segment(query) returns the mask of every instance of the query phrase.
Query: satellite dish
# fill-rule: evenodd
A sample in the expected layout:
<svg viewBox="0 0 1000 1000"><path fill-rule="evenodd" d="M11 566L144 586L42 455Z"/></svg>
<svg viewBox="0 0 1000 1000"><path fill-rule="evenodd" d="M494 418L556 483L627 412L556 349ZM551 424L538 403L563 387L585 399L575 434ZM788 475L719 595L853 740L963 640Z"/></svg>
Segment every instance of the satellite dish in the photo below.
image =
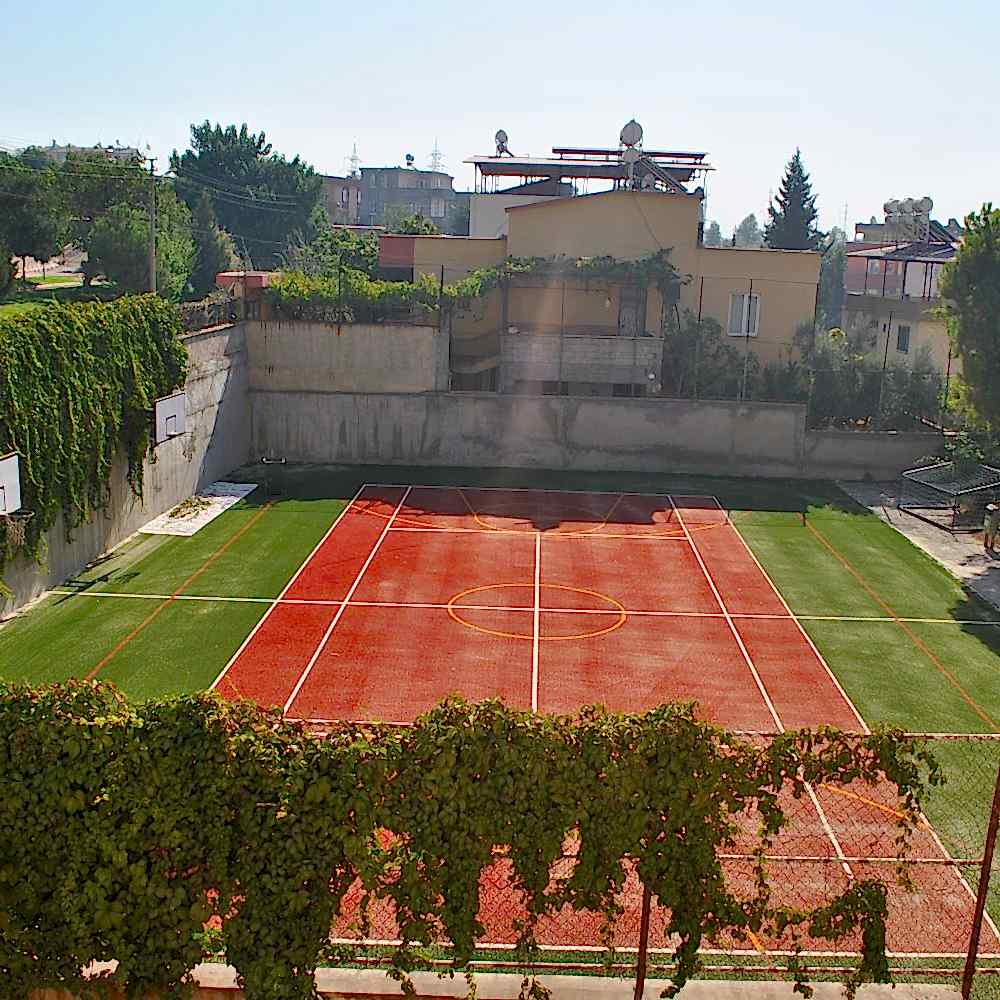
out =
<svg viewBox="0 0 1000 1000"><path fill-rule="evenodd" d="M933 207L933 202L931 198L926 196L917 201L917 209L923 214L929 214Z"/></svg>
<svg viewBox="0 0 1000 1000"><path fill-rule="evenodd" d="M643 131L640 125L632 118L622 129L620 135L620 142L627 147L633 147L641 143L643 136Z"/></svg>
<svg viewBox="0 0 1000 1000"><path fill-rule="evenodd" d="M622 153L621 159L624 164L633 165L642 157L640 151L629 145Z"/></svg>
<svg viewBox="0 0 1000 1000"><path fill-rule="evenodd" d="M499 129L495 135L496 152L498 156L502 155L505 153L510 153L508 146L508 136L504 129Z"/></svg>

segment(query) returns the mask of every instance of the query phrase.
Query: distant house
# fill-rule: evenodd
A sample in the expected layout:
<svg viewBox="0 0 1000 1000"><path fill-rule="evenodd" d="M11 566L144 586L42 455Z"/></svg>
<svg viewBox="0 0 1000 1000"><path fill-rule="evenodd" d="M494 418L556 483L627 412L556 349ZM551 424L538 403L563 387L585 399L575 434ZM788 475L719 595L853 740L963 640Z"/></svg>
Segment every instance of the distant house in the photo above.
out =
<svg viewBox="0 0 1000 1000"><path fill-rule="evenodd" d="M83 155L101 155L113 162L124 164L133 164L142 162L142 154L137 148L122 146L118 144L105 146L98 144L92 147L78 146L70 144L60 145L53 140L52 144L48 146L31 147L33 152L38 152L55 164L60 165L65 162L70 154Z"/></svg>
<svg viewBox="0 0 1000 1000"><path fill-rule="evenodd" d="M354 225L360 223L362 203L362 182L359 176L352 174L345 177L324 175L322 191L325 207L332 222L339 224Z"/></svg>
<svg viewBox="0 0 1000 1000"><path fill-rule="evenodd" d="M429 219L443 232L449 228L448 221L455 211L456 202L461 201L461 194L453 189L453 177L445 172L393 166L389 167L361 167L360 191L361 205L358 221L366 225L381 225L392 220L393 215L408 215L419 214Z"/></svg>
<svg viewBox="0 0 1000 1000"><path fill-rule="evenodd" d="M959 241L949 228L931 221L925 239L903 243L848 244L845 274L845 299L843 325L850 329L871 331L873 353L891 362L911 365L916 361L929 361L936 370L943 372L955 367L945 322L936 315L940 300L938 288L942 267L956 255Z"/></svg>

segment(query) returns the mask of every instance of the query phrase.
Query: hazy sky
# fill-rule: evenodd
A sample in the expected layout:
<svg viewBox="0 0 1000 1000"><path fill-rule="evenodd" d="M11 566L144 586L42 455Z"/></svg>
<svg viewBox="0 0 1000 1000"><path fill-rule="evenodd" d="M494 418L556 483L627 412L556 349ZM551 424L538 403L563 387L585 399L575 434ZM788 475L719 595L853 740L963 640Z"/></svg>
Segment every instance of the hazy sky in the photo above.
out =
<svg viewBox="0 0 1000 1000"><path fill-rule="evenodd" d="M186 145L190 123L208 119L264 129L278 152L301 155L323 173L343 173L354 141L364 165L400 164L408 151L425 167L436 138L458 187L472 187L472 170L461 162L472 153L490 154L497 127L507 130L514 153L547 154L553 145L615 145L621 125L633 115L643 125L648 147L707 151L716 170L709 182L708 216L729 229L751 210L761 218L790 154L799 145L818 194L822 227L857 221L879 213L886 198L932 195L937 218L960 217L989 199L1000 203L1000 7L995 0L806 3L674 3L477 4L468 2L278 3L176 0L167 5L101 0L28 4L3 4L3 78L8 85L0 114L0 147L60 141L151 146L162 170L171 149Z"/></svg>

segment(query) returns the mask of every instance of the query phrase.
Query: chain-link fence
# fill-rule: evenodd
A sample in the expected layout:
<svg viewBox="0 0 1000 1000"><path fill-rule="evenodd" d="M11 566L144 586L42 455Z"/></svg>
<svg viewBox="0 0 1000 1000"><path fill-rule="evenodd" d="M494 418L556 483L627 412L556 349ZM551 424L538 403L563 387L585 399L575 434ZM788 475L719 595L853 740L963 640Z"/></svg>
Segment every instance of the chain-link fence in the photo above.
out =
<svg viewBox="0 0 1000 1000"><path fill-rule="evenodd" d="M994 793L1000 761L1000 739L984 736L929 736L924 744L940 765L943 783L930 785L921 802L921 819L904 843L900 841L902 809L895 786L858 783L810 786L797 798L790 786L781 798L789 822L772 842L761 845L758 814L734 816L734 835L718 858L727 888L750 909L765 901L769 910L810 911L830 902L859 880L878 879L888 888L887 950L890 973L896 982L945 984L967 996L1000 998L1000 875L992 875L983 898L982 920L976 914L983 860L996 833ZM528 912L504 849L500 846L480 880L478 917L483 929L471 968L478 970L615 975L630 979L666 979L674 972L673 952L679 940L669 932L670 911L642 886L634 865L627 864L612 920L600 912L553 904L536 923L537 951L529 962L516 946ZM796 968L815 981L841 979L858 969L860 937L831 937L765 921L758 931L703 941L700 977L757 980L792 980ZM384 964L400 936L392 904L385 895L366 893L359 882L347 893L332 932L331 960L361 966ZM576 841L569 837L561 859L552 868L548 892L554 901L576 865ZM428 968L445 968L451 959L444 934L419 952ZM761 882L757 866L761 849L767 877Z"/></svg>

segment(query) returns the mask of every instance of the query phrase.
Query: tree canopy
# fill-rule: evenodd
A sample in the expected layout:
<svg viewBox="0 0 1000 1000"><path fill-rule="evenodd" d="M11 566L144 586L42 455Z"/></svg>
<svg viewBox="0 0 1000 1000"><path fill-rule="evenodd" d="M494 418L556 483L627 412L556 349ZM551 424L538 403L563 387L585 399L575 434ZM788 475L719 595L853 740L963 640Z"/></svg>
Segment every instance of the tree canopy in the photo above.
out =
<svg viewBox="0 0 1000 1000"><path fill-rule="evenodd" d="M432 221L420 213L404 214L398 209L394 212L390 210L386 214L386 226L391 233L405 235L439 235L439 229Z"/></svg>
<svg viewBox="0 0 1000 1000"><path fill-rule="evenodd" d="M114 281L127 291L140 292L148 289L147 251L149 235L149 224L147 210L123 202L112 206L93 226L89 243L90 268ZM168 185L160 184L157 191L156 220L156 262L157 292L166 299L177 300L184 293L195 262L196 246L192 237L190 212Z"/></svg>
<svg viewBox="0 0 1000 1000"><path fill-rule="evenodd" d="M214 125L207 120L200 125L191 125L191 148L180 154L175 149L170 161L181 195L190 208L194 208L203 193L207 194L219 225L249 249L255 264L264 267L277 267L282 250L296 232L311 237L311 216L321 196L323 178L297 156L289 160L274 151L264 132L251 133L245 122L241 127Z"/></svg>
<svg viewBox="0 0 1000 1000"><path fill-rule="evenodd" d="M717 220L711 220L705 228L703 240L705 246L714 247L718 247L722 245L722 235L720 226Z"/></svg>
<svg viewBox="0 0 1000 1000"><path fill-rule="evenodd" d="M751 213L742 220L737 226L734 234L736 247L752 248L759 247L763 244L763 235L755 214Z"/></svg>
<svg viewBox="0 0 1000 1000"><path fill-rule="evenodd" d="M1000 429L1000 211L988 203L965 219L965 235L954 259L944 267L939 291L945 301L944 310L956 352L961 359L965 398L975 417L994 434Z"/></svg>
<svg viewBox="0 0 1000 1000"><path fill-rule="evenodd" d="M810 177L803 164L800 151L796 149L795 154L787 165L777 196L768 207L769 220L765 229L764 238L769 247L777 249L812 250L819 246L821 235L816 224L817 218L816 197L812 192Z"/></svg>
<svg viewBox="0 0 1000 1000"><path fill-rule="evenodd" d="M819 288L819 321L826 330L840 326L845 292L844 283L846 264L846 236L843 230L835 226L829 233L821 264Z"/></svg>
<svg viewBox="0 0 1000 1000"><path fill-rule="evenodd" d="M61 251L69 236L70 208L56 171L50 164L36 165L30 156L17 157L0 152L0 241L6 245L10 253L21 258L30 257L45 263Z"/></svg>

